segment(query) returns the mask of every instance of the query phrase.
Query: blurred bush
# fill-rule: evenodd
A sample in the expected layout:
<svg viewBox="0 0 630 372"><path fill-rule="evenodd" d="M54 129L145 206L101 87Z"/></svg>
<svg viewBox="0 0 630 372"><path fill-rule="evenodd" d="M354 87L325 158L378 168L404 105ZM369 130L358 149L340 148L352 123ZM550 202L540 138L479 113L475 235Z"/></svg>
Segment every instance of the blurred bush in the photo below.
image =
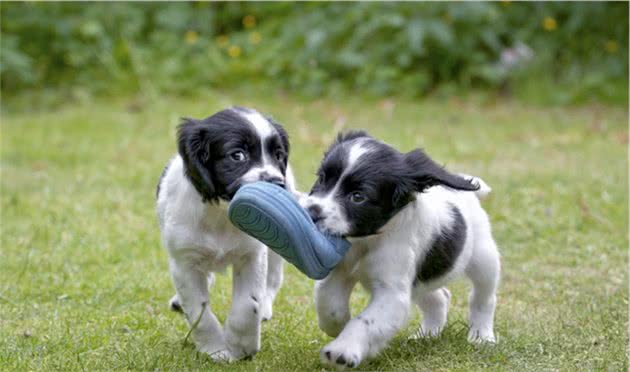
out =
<svg viewBox="0 0 630 372"><path fill-rule="evenodd" d="M400 94L417 96L434 92L476 88L493 89L570 102L594 99L626 103L628 72L628 3L385 3L369 2L347 3L51 3L0 3L2 40L0 54L0 75L3 94L13 94L22 90L59 89L81 90L91 94L117 94L121 92L192 94L200 89L228 87L254 83L264 83L311 95L349 91L380 95Z"/></svg>

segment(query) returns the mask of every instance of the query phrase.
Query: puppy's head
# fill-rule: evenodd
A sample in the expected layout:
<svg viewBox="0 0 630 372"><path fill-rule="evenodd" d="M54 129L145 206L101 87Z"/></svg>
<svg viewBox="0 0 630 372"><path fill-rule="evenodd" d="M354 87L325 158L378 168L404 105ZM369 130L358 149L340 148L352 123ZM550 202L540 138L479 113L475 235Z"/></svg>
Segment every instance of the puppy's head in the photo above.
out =
<svg viewBox="0 0 630 372"><path fill-rule="evenodd" d="M376 140L363 132L350 132L338 136L336 141L325 154L317 174L318 178L313 186L309 196L301 201L319 228L333 234L356 237L378 234L380 229L399 211L415 198L415 194L435 185L441 185L460 190L476 190L478 187L462 177L449 173L420 150L402 153L382 142Z"/></svg>
<svg viewBox="0 0 630 372"><path fill-rule="evenodd" d="M203 120L183 119L178 130L178 151L183 160L186 175L205 201L230 200L242 184L258 181L265 181L284 186L286 181L286 173L289 150L288 136L285 130L278 124L254 110L238 107L221 111Z"/></svg>

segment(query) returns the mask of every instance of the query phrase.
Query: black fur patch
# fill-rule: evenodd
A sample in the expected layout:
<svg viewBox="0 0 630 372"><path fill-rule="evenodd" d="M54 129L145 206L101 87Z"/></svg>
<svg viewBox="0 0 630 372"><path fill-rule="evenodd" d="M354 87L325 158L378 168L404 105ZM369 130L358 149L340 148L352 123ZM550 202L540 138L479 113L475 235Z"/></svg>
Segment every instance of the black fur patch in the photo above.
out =
<svg viewBox="0 0 630 372"><path fill-rule="evenodd" d="M466 224L462 215L458 208L454 205L450 205L452 214L454 219L451 225L436 237L430 249L422 262L418 264L416 275L416 281L426 282L437 278L445 274L451 269L462 250L466 239Z"/></svg>

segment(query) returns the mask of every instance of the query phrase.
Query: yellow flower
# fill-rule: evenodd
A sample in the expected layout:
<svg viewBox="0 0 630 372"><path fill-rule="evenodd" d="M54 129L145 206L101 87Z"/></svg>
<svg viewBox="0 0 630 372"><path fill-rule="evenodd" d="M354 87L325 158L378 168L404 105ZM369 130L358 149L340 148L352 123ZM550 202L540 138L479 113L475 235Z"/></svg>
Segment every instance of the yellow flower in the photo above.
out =
<svg viewBox="0 0 630 372"><path fill-rule="evenodd" d="M188 44L192 45L196 43L198 39L198 33L194 31L190 30L185 33L185 40Z"/></svg>
<svg viewBox="0 0 630 372"><path fill-rule="evenodd" d="M249 34L249 42L254 45L256 45L260 43L262 39L261 33L255 31Z"/></svg>
<svg viewBox="0 0 630 372"><path fill-rule="evenodd" d="M252 15L247 15L243 18L242 22L246 29L247 27L248 29L254 27L256 24L256 18Z"/></svg>
<svg viewBox="0 0 630 372"><path fill-rule="evenodd" d="M557 22L554 18L550 17L545 17L543 21L543 28L547 31L552 31L556 29L557 27Z"/></svg>
<svg viewBox="0 0 630 372"><path fill-rule="evenodd" d="M605 48L608 53L615 53L618 51L619 47L618 43L616 41L612 40L607 40L604 45Z"/></svg>
<svg viewBox="0 0 630 372"><path fill-rule="evenodd" d="M233 45L228 48L228 55L232 58L238 58L241 54L241 48L237 46Z"/></svg>
<svg viewBox="0 0 630 372"><path fill-rule="evenodd" d="M220 48L223 48L227 46L229 42L229 38L225 35L220 35L216 38L216 42Z"/></svg>

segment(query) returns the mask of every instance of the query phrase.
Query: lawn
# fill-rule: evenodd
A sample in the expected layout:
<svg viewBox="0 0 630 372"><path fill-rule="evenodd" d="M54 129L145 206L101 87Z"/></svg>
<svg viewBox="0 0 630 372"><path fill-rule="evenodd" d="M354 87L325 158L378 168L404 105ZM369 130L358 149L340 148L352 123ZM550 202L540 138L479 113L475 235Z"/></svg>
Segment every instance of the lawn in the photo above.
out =
<svg viewBox="0 0 630 372"><path fill-rule="evenodd" d="M441 338L428 341L407 341L420 322L416 311L409 325L378 358L360 367L365 370L627 370L628 316L628 216L627 111L623 108L596 106L557 108L525 106L513 101L369 99L356 97L314 101L277 94L270 95L237 93L206 94L195 98L162 98L145 105L124 99L69 104L49 111L2 111L0 303L0 369L5 370L320 370L319 351L330 339L318 329L312 299L312 282L287 265L284 284L275 303L274 318L263 326L262 351L252 360L221 367L183 342L188 328L183 318L166 307L173 290L167 270L167 256L160 244L154 208L155 185L165 163L175 151L174 130L180 116L204 117L231 104L249 105L271 115L285 125L293 140L291 158L301 189L308 189L323 151L340 128L363 128L404 151L420 146L451 169L481 176L495 191L485 203L504 262L496 316L497 346L475 347L466 343L467 282L459 281L450 286L453 294L448 326ZM220 275L212 295L213 306L222 321L228 311L231 291L229 275ZM368 300L366 292L357 288L351 301L355 314Z"/></svg>

